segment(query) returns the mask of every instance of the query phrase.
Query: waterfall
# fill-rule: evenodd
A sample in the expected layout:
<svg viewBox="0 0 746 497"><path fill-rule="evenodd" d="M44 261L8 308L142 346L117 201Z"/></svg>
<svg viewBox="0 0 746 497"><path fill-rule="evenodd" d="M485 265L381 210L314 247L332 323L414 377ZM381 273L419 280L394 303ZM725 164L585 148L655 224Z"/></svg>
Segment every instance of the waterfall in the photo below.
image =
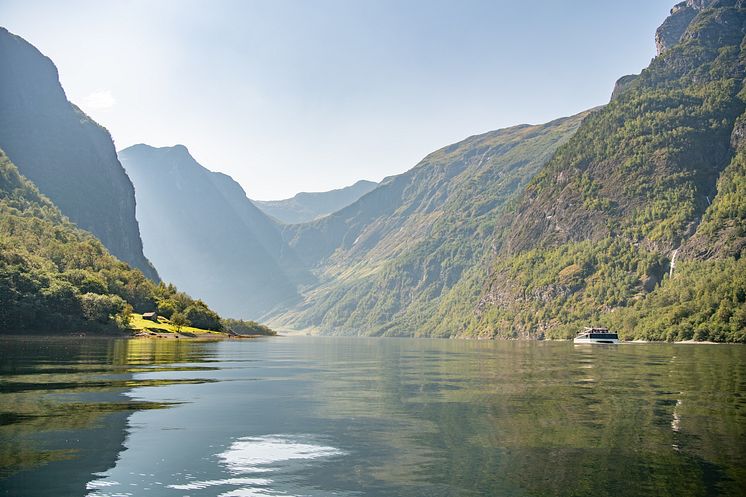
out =
<svg viewBox="0 0 746 497"><path fill-rule="evenodd" d="M671 260L670 264L670 268L669 277L672 278L674 273L676 256L680 248L681 247L677 248L673 251Z"/></svg>

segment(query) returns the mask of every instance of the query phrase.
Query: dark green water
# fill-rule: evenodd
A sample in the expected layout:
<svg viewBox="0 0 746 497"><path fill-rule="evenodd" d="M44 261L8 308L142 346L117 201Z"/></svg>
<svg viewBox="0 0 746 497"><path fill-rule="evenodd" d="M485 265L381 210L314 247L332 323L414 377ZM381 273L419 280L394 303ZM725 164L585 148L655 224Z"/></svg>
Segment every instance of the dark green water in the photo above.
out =
<svg viewBox="0 0 746 497"><path fill-rule="evenodd" d="M254 341L216 342L43 339L0 339L0 496L219 496L223 497L310 496L536 496L743 495L746 488L746 346L665 345L575 346L569 343L508 343L390 339L318 338L278 338Z"/></svg>

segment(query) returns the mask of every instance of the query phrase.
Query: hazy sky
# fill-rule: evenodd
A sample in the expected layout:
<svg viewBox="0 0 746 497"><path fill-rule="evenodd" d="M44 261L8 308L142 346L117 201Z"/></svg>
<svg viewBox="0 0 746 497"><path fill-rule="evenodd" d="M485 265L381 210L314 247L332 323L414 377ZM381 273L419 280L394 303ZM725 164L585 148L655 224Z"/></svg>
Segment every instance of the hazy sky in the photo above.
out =
<svg viewBox="0 0 746 497"><path fill-rule="evenodd" d="M513 0L469 1L345 0L189 1L185 0L55 1L0 0L0 24L32 43L55 62L68 97L110 130L118 149L139 143L162 146L184 143L203 166L232 175L254 199L281 199L302 191L318 191L344 186L360 179L378 180L411 168L427 153L473 134L521 123L541 123L607 102L617 77L641 71L655 54L654 32L676 0Z"/></svg>

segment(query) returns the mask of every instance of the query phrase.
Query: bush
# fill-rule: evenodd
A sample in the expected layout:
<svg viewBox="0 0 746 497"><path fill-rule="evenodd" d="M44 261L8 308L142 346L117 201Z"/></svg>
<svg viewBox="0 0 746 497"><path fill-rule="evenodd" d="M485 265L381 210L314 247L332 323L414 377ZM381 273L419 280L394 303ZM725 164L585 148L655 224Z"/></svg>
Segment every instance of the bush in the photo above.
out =
<svg viewBox="0 0 746 497"><path fill-rule="evenodd" d="M115 315L119 314L124 310L126 303L121 297L114 295L104 295L92 293L85 293L80 298L81 306L85 319L102 323L107 323Z"/></svg>
<svg viewBox="0 0 746 497"><path fill-rule="evenodd" d="M255 335L274 336L278 333L266 326L252 321L248 321L232 319L223 319L223 328L237 334L250 335Z"/></svg>
<svg viewBox="0 0 746 497"><path fill-rule="evenodd" d="M198 300L187 307L184 311L184 315L191 324L191 326L204 329L218 331L222 329L220 318L218 314L208 308L203 302Z"/></svg>

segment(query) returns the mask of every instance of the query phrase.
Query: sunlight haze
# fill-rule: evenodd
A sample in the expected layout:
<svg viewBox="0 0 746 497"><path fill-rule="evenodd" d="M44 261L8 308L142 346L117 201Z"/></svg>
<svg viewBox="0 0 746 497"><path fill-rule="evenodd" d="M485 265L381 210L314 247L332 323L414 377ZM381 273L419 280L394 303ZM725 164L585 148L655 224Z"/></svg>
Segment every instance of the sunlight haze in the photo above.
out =
<svg viewBox="0 0 746 497"><path fill-rule="evenodd" d="M39 2L1 0L0 24L31 42L56 63L68 98L110 130L118 150L142 142L153 146L186 145L195 158L209 169L226 173L238 180L252 199L287 198L300 191L322 191L349 185L360 179L378 180L408 170L428 153L470 135L521 123L541 123L607 102L615 81L621 74L639 72L656 53L651 35L669 12L671 0L539 2L325 1L207 1Z"/></svg>

